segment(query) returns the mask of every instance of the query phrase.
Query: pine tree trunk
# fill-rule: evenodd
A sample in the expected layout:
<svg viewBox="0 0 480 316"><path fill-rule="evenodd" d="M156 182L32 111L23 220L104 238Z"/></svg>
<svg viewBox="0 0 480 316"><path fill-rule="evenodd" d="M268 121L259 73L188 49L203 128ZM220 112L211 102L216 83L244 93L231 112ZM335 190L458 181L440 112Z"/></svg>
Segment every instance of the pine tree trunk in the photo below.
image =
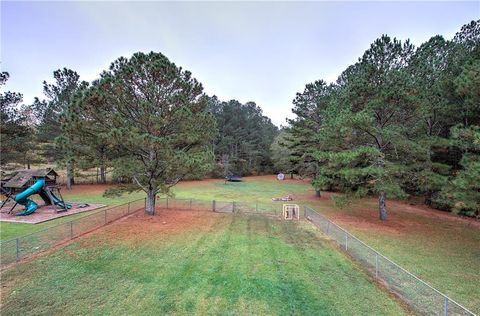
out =
<svg viewBox="0 0 480 316"><path fill-rule="evenodd" d="M155 213L156 195L155 190L153 189L149 189L149 190L147 193L146 209L145 210L146 214L151 215L153 216Z"/></svg>
<svg viewBox="0 0 480 316"><path fill-rule="evenodd" d="M68 161L67 164L67 181L66 185L68 190L71 190L72 186L74 183L74 176L73 163L72 161Z"/></svg>
<svg viewBox="0 0 480 316"><path fill-rule="evenodd" d="M107 183L106 182L106 167L104 163L102 162L101 166L100 167L100 182L103 184Z"/></svg>
<svg viewBox="0 0 480 316"><path fill-rule="evenodd" d="M387 220L387 213L385 199L385 192L383 191L382 190L379 194L379 216L380 220L385 221Z"/></svg>
<svg viewBox="0 0 480 316"><path fill-rule="evenodd" d="M315 196L317 197L321 197L321 191L318 189L316 189L315 192Z"/></svg>
<svg viewBox="0 0 480 316"><path fill-rule="evenodd" d="M424 203L427 205L431 205L432 203L432 199L433 193L431 190L427 189L425 193L424 199ZM431 161L432 152L431 148L428 148L427 151L427 163L426 170L430 171L434 170L433 169ZM431 136L431 133L428 135Z"/></svg>
<svg viewBox="0 0 480 316"><path fill-rule="evenodd" d="M294 179L293 173L290 173L290 179L294 180L292 179Z"/></svg>

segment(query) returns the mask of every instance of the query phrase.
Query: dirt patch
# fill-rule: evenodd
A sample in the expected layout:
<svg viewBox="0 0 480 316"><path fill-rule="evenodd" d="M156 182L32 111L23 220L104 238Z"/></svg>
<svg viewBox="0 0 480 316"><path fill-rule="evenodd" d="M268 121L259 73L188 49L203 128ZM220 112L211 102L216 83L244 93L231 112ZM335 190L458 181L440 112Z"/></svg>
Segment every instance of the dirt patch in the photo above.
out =
<svg viewBox="0 0 480 316"><path fill-rule="evenodd" d="M329 192L321 192L321 196L319 197L316 196L314 190L312 189L308 191L310 192L302 193L294 193L290 195L293 197L294 201L305 202L315 202L313 203L320 202L332 202L331 198L333 197L331 196L337 195L337 193Z"/></svg>
<svg viewBox="0 0 480 316"><path fill-rule="evenodd" d="M433 217L449 221L453 221L460 222L480 228L480 220L474 218L458 215L453 213L449 213L442 211L430 208L425 205L411 205L402 201L390 200L387 202L392 206L397 208L401 208L401 211L407 213L425 216L426 217Z"/></svg>
<svg viewBox="0 0 480 316"><path fill-rule="evenodd" d="M450 223L460 228L465 226L480 229L480 221L474 218L459 216L452 213L448 213L433 209L424 206L410 205L402 201L387 200L388 220L383 223L378 217L378 210L376 204L376 199L366 199L367 203L361 203L361 205L352 205L349 212L332 212L329 216L332 220L349 225L354 225L356 229L369 230L375 226L376 231L394 233L399 233L409 231L417 231L436 230L432 226L440 220L445 224Z"/></svg>
<svg viewBox="0 0 480 316"><path fill-rule="evenodd" d="M436 229L433 222L438 223L439 220L448 225L449 223L459 228L466 227L480 228L480 221L474 218L466 217L433 209L423 205L411 205L404 201L392 200L387 200L388 220L385 222L380 221L378 217L377 199L372 197L354 201L343 210L336 210L331 197L338 193L322 192L322 196L319 198L312 193L298 194L293 196L298 203L307 202L314 204L321 204L324 208L326 205L329 209L326 213L330 219L341 225L353 227L357 230L368 231L375 231L380 233L395 234L401 234L411 231L431 231ZM457 225L460 223L464 225Z"/></svg>
<svg viewBox="0 0 480 316"><path fill-rule="evenodd" d="M173 237L177 237L188 232L214 230L215 224L220 224L227 220L231 214L216 213L211 211L180 210L176 209L160 210L159 208L154 216L147 215L140 209L129 215L80 235L72 239L65 240L47 250L32 254L22 258L21 262L29 262L39 257L47 256L64 247L74 242L79 242L82 247L94 247L100 244L107 245L111 245L120 243L135 247L145 244L152 240L165 239ZM18 262L3 266L0 270L0 273L18 264ZM67 251L67 255L73 257L79 256L74 252Z"/></svg>
<svg viewBox="0 0 480 316"><path fill-rule="evenodd" d="M92 242L98 244L99 242L108 244L115 243L141 244L153 239L164 238L181 235L187 232L202 230L208 230L217 222L226 218L225 214L216 213L209 211L202 211L170 209L157 209L156 215L152 216L148 215L141 211L117 221L112 225L107 226L95 235L95 240L84 240L84 247Z"/></svg>
<svg viewBox="0 0 480 316"><path fill-rule="evenodd" d="M329 214L329 218L341 226L354 226L356 230L371 232L373 231L382 233L395 234L401 234L408 225L405 221L399 218L393 214L389 214L390 218L387 222L382 222L378 219L378 215L373 213L370 209L362 209L354 214L336 213Z"/></svg>

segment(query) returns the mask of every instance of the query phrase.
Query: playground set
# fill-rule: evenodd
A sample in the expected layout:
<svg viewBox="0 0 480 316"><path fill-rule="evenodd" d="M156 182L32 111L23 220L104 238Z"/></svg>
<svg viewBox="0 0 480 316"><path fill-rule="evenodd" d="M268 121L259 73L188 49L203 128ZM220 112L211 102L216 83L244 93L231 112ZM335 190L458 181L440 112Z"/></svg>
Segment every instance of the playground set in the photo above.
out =
<svg viewBox="0 0 480 316"><path fill-rule="evenodd" d="M53 205L57 207L57 212L65 212L73 206L64 201L60 191L60 187L57 183L56 179L58 175L53 169L48 168L46 169L40 169L18 170L4 177L0 181L0 186L1 192L6 198L1 204L0 209L4 207L10 200L14 200L14 204L7 213L11 214L18 203L26 207L24 210L15 214L17 216L26 216L35 212L40 206L29 197L35 194L39 195L46 205Z"/></svg>
<svg viewBox="0 0 480 316"><path fill-rule="evenodd" d="M60 190L61 188L57 181L58 174L51 168L45 169L36 169L20 170L14 171L8 174L2 174L0 182L0 192L5 198L0 204L0 221L5 222L14 222L35 224L61 217L92 210L106 206L102 204L70 203L64 200ZM40 199L34 199L35 195L39 196L44 203L39 202Z"/></svg>

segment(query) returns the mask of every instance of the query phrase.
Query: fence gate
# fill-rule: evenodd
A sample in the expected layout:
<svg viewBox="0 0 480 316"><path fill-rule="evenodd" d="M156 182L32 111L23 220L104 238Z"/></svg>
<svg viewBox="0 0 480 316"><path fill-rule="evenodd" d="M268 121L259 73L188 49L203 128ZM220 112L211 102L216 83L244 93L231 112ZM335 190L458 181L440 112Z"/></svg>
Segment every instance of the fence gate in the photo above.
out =
<svg viewBox="0 0 480 316"><path fill-rule="evenodd" d="M235 212L235 202L227 202L217 201L213 201L213 211L216 212L227 213L231 213Z"/></svg>
<svg viewBox="0 0 480 316"><path fill-rule="evenodd" d="M299 220L300 216L300 209L298 205L296 204L284 204L283 207L283 219L288 220L296 219Z"/></svg>

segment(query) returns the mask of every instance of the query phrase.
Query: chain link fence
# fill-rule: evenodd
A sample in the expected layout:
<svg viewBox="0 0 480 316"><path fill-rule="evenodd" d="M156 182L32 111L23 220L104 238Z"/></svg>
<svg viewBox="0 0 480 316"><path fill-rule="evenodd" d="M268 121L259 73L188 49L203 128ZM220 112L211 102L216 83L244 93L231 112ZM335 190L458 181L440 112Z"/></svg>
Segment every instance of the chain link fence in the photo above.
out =
<svg viewBox="0 0 480 316"><path fill-rule="evenodd" d="M89 232L120 218L139 210L144 209L145 203L145 199L140 199L134 201L101 210L77 219L51 227L26 235L12 239L0 242L0 266L4 266L16 262L33 254L47 250L54 246Z"/></svg>
<svg viewBox="0 0 480 316"><path fill-rule="evenodd" d="M246 202L230 201L221 201L217 200L207 201L208 200L173 198L157 198L156 206L160 209L191 210L213 211L219 213L233 213L256 214L262 214L260 215L279 217L282 213L283 204L271 203Z"/></svg>
<svg viewBox="0 0 480 316"><path fill-rule="evenodd" d="M364 269L380 283L398 296L412 308L416 312L423 315L468 315L475 316L475 314L400 266L389 259L351 234L347 231L306 205L304 209L305 217L323 232L337 242L340 248L361 264Z"/></svg>

